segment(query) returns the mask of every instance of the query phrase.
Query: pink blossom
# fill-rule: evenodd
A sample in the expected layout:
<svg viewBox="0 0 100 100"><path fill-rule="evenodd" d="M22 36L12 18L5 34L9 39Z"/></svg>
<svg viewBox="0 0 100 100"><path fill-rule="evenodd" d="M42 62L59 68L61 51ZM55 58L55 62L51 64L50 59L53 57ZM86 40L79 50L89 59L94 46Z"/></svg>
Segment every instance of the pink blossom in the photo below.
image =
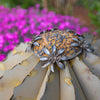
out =
<svg viewBox="0 0 100 100"><path fill-rule="evenodd" d="M97 35L97 32L94 32L91 34L96 35Z"/></svg>
<svg viewBox="0 0 100 100"><path fill-rule="evenodd" d="M32 40L28 38L27 37L24 41L24 42L28 42Z"/></svg>
<svg viewBox="0 0 100 100"><path fill-rule="evenodd" d="M5 59L6 55L4 54L0 54L0 61L3 61Z"/></svg>
<svg viewBox="0 0 100 100"><path fill-rule="evenodd" d="M9 33L6 33L6 38L9 39L13 39L14 35L13 37L13 34Z"/></svg>
<svg viewBox="0 0 100 100"><path fill-rule="evenodd" d="M65 24L63 23L62 22L59 26L59 29L63 30L65 28Z"/></svg>
<svg viewBox="0 0 100 100"><path fill-rule="evenodd" d="M40 8L40 4L36 4L35 6L36 8Z"/></svg>

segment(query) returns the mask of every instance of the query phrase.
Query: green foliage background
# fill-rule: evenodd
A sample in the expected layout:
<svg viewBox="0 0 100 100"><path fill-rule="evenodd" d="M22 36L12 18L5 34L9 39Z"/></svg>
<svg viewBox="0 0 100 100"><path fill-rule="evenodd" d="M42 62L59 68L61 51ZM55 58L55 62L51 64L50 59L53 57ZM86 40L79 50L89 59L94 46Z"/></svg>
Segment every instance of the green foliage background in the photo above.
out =
<svg viewBox="0 0 100 100"><path fill-rule="evenodd" d="M43 0L0 0L0 4L1 4L7 7L17 7L15 6L19 5L23 8L27 8L31 6L33 6L38 3L41 5L42 1Z"/></svg>
<svg viewBox="0 0 100 100"><path fill-rule="evenodd" d="M83 6L89 11L88 16L90 17L91 21L91 23L97 27L96 33L97 32L100 36L100 0L78 0L77 4Z"/></svg>
<svg viewBox="0 0 100 100"><path fill-rule="evenodd" d="M90 17L92 24L96 25L97 27L97 28L96 32L100 34L100 0L94 0L96 1L92 0L89 2L89 0L84 0L84 4L85 6L89 11L88 17L89 16Z"/></svg>

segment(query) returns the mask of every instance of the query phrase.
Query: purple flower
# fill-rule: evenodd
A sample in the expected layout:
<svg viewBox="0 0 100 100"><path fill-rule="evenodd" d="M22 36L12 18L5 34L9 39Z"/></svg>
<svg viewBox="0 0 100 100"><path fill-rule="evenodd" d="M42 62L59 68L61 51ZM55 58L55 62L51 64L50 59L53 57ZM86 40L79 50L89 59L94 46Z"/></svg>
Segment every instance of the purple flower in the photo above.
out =
<svg viewBox="0 0 100 100"><path fill-rule="evenodd" d="M36 4L35 6L36 8L40 8L40 4Z"/></svg>
<svg viewBox="0 0 100 100"><path fill-rule="evenodd" d="M97 35L97 32L94 32L91 34L96 35Z"/></svg>
<svg viewBox="0 0 100 100"><path fill-rule="evenodd" d="M66 27L64 23L62 23L59 25L59 29L64 30L65 26Z"/></svg>
<svg viewBox="0 0 100 100"><path fill-rule="evenodd" d="M4 43L4 36L2 35L0 35L0 44L3 43Z"/></svg>
<svg viewBox="0 0 100 100"><path fill-rule="evenodd" d="M3 61L5 59L6 55L4 54L0 54L0 61Z"/></svg>
<svg viewBox="0 0 100 100"><path fill-rule="evenodd" d="M87 32L88 34L89 30L87 27L83 27L82 29L82 33Z"/></svg>
<svg viewBox="0 0 100 100"><path fill-rule="evenodd" d="M65 24L66 27L70 26L70 22L66 21Z"/></svg>
<svg viewBox="0 0 100 100"><path fill-rule="evenodd" d="M28 42L32 40L28 38L27 37L24 41L24 42Z"/></svg>
<svg viewBox="0 0 100 100"><path fill-rule="evenodd" d="M14 35L13 37L13 34L10 33L6 33L6 39L13 39Z"/></svg>
<svg viewBox="0 0 100 100"><path fill-rule="evenodd" d="M21 36L22 35L26 34L29 30L29 27L27 27L23 29L22 30Z"/></svg>
<svg viewBox="0 0 100 100"><path fill-rule="evenodd" d="M3 46L2 42L1 44L0 42L0 50L2 50Z"/></svg>

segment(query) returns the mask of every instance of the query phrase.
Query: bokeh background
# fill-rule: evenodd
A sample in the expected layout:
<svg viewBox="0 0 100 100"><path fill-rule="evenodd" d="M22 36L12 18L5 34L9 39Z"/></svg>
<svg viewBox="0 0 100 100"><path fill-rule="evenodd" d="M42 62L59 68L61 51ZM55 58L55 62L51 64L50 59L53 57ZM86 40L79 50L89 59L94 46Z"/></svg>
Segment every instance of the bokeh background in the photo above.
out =
<svg viewBox="0 0 100 100"><path fill-rule="evenodd" d="M52 28L57 27L62 30L68 29L76 32L81 35L83 34L87 34L94 35L94 37L99 38L100 36L100 0L0 0L0 61L4 60L9 51L13 50L15 46L21 42L26 42L30 41L34 33L39 35L41 31L48 30Z"/></svg>

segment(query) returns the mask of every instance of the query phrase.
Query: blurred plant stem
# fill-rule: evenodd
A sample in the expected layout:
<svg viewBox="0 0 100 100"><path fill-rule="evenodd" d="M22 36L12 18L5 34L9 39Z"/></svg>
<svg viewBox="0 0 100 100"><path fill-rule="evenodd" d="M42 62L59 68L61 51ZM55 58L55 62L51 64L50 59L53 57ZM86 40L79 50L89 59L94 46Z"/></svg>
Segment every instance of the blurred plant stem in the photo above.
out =
<svg viewBox="0 0 100 100"><path fill-rule="evenodd" d="M55 12L58 13L63 14L66 15L64 14L71 15L73 14L73 7L75 3L77 0L42 0L42 3L43 7L49 10L57 11Z"/></svg>
<svg viewBox="0 0 100 100"><path fill-rule="evenodd" d="M42 0L43 7L47 9L48 9L47 0Z"/></svg>
<svg viewBox="0 0 100 100"><path fill-rule="evenodd" d="M44 1L48 1L46 2L48 6L49 11L50 10L52 9L56 11L56 13L64 14L65 16L65 14L70 15L74 14L73 13L73 9L74 3L78 0L54 0L56 1L52 0L42 0ZM45 7L45 6L44 5L44 7Z"/></svg>
<svg viewBox="0 0 100 100"><path fill-rule="evenodd" d="M88 15L90 17L91 21L91 23L97 27L96 32L97 32L99 37L100 37L100 27L99 29L100 25L100 0L94 0L96 1L92 0L82 0L85 7L86 8L87 8L89 12Z"/></svg>

